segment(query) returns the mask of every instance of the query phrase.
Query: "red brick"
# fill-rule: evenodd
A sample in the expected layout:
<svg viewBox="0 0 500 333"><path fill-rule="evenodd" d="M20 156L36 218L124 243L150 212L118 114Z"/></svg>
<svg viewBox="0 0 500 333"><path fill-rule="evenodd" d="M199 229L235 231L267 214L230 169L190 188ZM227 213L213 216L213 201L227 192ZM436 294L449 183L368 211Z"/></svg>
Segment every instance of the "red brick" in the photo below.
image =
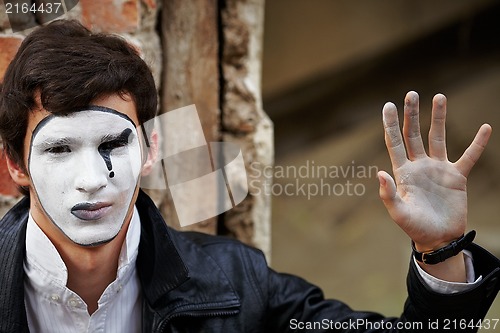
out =
<svg viewBox="0 0 500 333"><path fill-rule="evenodd" d="M17 197L21 194L18 192L16 185L10 176L7 166L4 153L2 149L0 149L0 195L4 195L8 196Z"/></svg>
<svg viewBox="0 0 500 333"><path fill-rule="evenodd" d="M13 58L17 51L21 43L23 38L19 36L0 36L0 50L2 50L0 53L0 82L3 81L4 74L7 67ZM15 184L11 178L7 168L5 157L3 153L3 149L0 148L0 195L12 196L16 197L20 195Z"/></svg>
<svg viewBox="0 0 500 333"><path fill-rule="evenodd" d="M7 67L13 58L17 51L21 43L23 38L19 36L0 36L0 82L4 81L3 80L4 74Z"/></svg>
<svg viewBox="0 0 500 333"><path fill-rule="evenodd" d="M118 33L133 32L137 30L139 25L139 13L138 0L102 0L98 1L92 0L81 0L80 3L82 10L82 23L89 28L97 31Z"/></svg>
<svg viewBox="0 0 500 333"><path fill-rule="evenodd" d="M142 0L142 2L148 6L148 8L152 9L156 9L157 5L155 0Z"/></svg>

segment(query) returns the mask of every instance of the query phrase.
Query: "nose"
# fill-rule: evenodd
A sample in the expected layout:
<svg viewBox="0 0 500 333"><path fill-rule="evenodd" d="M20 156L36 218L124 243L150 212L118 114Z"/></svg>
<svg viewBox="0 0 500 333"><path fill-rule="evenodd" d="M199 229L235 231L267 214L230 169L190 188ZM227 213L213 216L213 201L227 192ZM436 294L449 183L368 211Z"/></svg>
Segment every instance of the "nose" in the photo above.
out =
<svg viewBox="0 0 500 333"><path fill-rule="evenodd" d="M97 151L83 151L75 167L74 174L75 172L75 187L77 191L88 193L93 193L107 186L108 182L108 177L109 172L104 161Z"/></svg>

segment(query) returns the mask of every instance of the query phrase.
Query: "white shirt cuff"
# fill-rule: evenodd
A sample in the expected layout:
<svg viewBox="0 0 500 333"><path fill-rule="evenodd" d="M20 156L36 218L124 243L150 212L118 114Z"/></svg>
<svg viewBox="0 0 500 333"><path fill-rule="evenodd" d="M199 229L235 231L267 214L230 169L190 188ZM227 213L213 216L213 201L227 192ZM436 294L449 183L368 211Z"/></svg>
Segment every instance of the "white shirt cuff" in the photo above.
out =
<svg viewBox="0 0 500 333"><path fill-rule="evenodd" d="M465 266L466 270L466 275L467 283L450 282L439 279L435 277L424 271L416 261L415 257L413 259L418 271L427 285L431 288L430 289L436 292L444 294L451 294L469 290L476 286L482 279L482 276L480 276L476 279L473 265L473 261L472 254L468 250L463 250Z"/></svg>

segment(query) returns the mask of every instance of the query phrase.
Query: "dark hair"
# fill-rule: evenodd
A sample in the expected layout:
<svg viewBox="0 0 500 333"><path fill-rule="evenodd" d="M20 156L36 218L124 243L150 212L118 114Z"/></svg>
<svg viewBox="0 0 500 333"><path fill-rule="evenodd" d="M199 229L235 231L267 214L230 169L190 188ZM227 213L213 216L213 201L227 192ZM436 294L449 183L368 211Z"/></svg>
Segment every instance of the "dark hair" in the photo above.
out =
<svg viewBox="0 0 500 333"><path fill-rule="evenodd" d="M10 159L26 171L23 159L25 138L29 114L36 105L35 94L40 92L41 106L52 114L67 113L88 106L95 98L115 93L123 94L128 93L134 100L139 121L142 124L155 116L157 108L157 94L151 71L139 55L137 50L121 37L110 35L93 33L76 21L60 20L38 28L25 38L15 56L6 71L0 93L0 133L6 153Z"/></svg>

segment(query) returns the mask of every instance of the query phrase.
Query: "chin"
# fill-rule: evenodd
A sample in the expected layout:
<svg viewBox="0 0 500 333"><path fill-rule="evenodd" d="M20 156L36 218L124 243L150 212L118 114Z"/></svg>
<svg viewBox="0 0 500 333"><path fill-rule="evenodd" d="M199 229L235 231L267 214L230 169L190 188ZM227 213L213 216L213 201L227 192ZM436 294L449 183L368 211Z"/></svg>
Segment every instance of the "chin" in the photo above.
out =
<svg viewBox="0 0 500 333"><path fill-rule="evenodd" d="M72 240L74 243L80 246L89 248L92 247L98 247L106 244L110 242L117 237L116 236L116 235L108 239L100 240L85 241L83 240Z"/></svg>

